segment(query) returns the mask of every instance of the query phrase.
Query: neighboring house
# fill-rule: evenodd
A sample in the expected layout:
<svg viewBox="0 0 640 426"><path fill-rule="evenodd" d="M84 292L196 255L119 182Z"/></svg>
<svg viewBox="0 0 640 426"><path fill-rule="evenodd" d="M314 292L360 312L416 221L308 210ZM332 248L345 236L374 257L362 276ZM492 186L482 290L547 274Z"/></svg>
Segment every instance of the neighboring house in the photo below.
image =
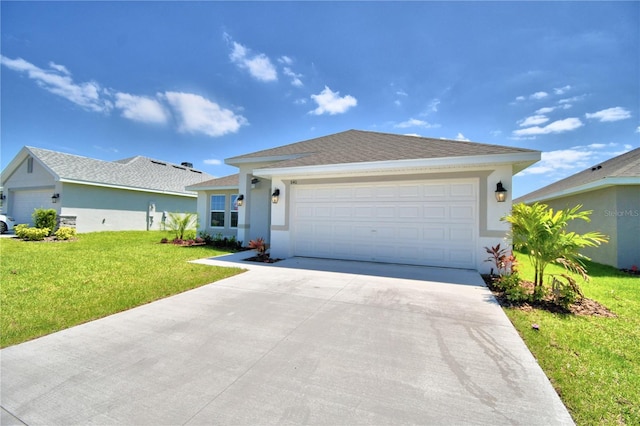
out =
<svg viewBox="0 0 640 426"><path fill-rule="evenodd" d="M599 231L610 237L609 243L593 248L585 248L582 253L596 262L627 269L635 265L640 268L640 147L611 159L521 197L514 201L529 204L540 202L546 204L555 209L572 208L579 204L583 206L583 210L592 210L591 222L577 220L570 223L568 229L580 233Z"/></svg>
<svg viewBox="0 0 640 426"><path fill-rule="evenodd" d="M198 209L201 230L235 236L246 244L251 240L262 236L269 243L271 257L302 256L489 270L484 247L503 242L508 226L499 219L510 211L512 175L540 160L540 151L468 142L350 130L344 132L227 159L225 163L238 167L239 174L192 185L186 189L198 191ZM505 202L498 202L495 192L500 181L507 190Z"/></svg>
<svg viewBox="0 0 640 426"><path fill-rule="evenodd" d="M161 229L168 212L196 212L197 193L184 190L186 186L214 177L194 169L187 163L178 165L139 156L111 162L31 147L24 147L1 173L3 205L9 215L13 216L17 224L24 223L32 224L32 214L35 208L52 208L57 211L61 226L75 226L78 232Z"/></svg>

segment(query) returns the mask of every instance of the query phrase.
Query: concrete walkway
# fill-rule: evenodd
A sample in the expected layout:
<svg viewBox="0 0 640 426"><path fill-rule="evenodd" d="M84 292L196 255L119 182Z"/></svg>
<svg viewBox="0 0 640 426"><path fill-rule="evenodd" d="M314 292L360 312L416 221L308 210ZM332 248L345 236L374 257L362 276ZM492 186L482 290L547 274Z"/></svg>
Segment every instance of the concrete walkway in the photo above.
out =
<svg viewBox="0 0 640 426"><path fill-rule="evenodd" d="M237 261L247 253L198 262L249 268L248 272L188 292L0 351L2 425L23 424L239 425L290 424L372 425L427 424L555 425L572 423L570 416L536 362L476 272L444 269L293 258L269 266Z"/></svg>

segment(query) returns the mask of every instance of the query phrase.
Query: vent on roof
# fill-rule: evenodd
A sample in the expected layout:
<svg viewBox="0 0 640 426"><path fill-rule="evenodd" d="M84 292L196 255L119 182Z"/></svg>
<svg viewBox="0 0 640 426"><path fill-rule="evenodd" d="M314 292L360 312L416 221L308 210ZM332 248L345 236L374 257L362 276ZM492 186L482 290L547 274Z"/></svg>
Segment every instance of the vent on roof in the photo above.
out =
<svg viewBox="0 0 640 426"><path fill-rule="evenodd" d="M168 165L167 164L159 161L151 160L152 163L164 166Z"/></svg>
<svg viewBox="0 0 640 426"><path fill-rule="evenodd" d="M202 174L202 172L197 170L191 169L190 171L195 173Z"/></svg>
<svg viewBox="0 0 640 426"><path fill-rule="evenodd" d="M176 168L177 169L186 170L186 168L184 167L173 165L172 167Z"/></svg>
<svg viewBox="0 0 640 426"><path fill-rule="evenodd" d="M592 167L592 169L590 170L594 171L599 170L603 167L600 165Z"/></svg>
<svg viewBox="0 0 640 426"><path fill-rule="evenodd" d="M193 168L193 164L189 162L182 162L181 165L188 168Z"/></svg>

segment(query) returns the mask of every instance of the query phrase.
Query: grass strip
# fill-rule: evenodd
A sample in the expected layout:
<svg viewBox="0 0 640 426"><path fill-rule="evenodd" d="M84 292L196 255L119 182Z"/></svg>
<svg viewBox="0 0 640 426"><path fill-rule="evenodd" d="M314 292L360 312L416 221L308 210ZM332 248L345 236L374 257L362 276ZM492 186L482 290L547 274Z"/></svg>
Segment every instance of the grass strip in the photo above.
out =
<svg viewBox="0 0 640 426"><path fill-rule="evenodd" d="M162 237L171 237L165 232L153 231L141 232L106 232L81 234L76 241L60 242L26 242L9 238L0 238L0 348L16 344L198 287L240 273L242 269L217 267L188 263L189 260L210 257L225 253L206 246L184 247L158 243Z"/></svg>

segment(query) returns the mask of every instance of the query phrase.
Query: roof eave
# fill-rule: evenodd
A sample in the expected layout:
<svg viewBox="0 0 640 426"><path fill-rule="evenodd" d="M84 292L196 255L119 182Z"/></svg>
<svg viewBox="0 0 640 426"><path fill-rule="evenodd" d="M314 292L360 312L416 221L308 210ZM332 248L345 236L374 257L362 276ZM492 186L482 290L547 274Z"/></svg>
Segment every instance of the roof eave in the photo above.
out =
<svg viewBox="0 0 640 426"><path fill-rule="evenodd" d="M244 164L256 163L265 162L275 162L288 160L292 160L307 156L312 153L304 153L302 154L276 155L272 156L248 157L237 157L229 158L224 160L225 164L229 165L238 166Z"/></svg>
<svg viewBox="0 0 640 426"><path fill-rule="evenodd" d="M542 202L573 195L613 186L618 185L640 185L640 177L605 177L605 178L595 181L590 182L585 184L553 192L543 195L529 198L526 196L520 197L520 201L526 204L538 202Z"/></svg>
<svg viewBox="0 0 640 426"><path fill-rule="evenodd" d="M348 163L277 168L266 168L253 170L253 175L268 178L273 176L294 177L315 175L316 176L324 175L360 173L364 174L377 172L388 173L400 170L431 169L483 167L510 164L521 170L540 160L541 153L537 151L507 154L498 154L475 156L444 157L438 158L385 161Z"/></svg>
<svg viewBox="0 0 640 426"><path fill-rule="evenodd" d="M59 181L65 183L70 183L74 184L91 186L111 188L112 189L119 189L135 191L168 195L172 195L192 198L198 195L194 193L163 190L146 188L138 187L134 187L122 185L117 185L97 182L93 182L70 179L64 179L64 178Z"/></svg>
<svg viewBox="0 0 640 426"><path fill-rule="evenodd" d="M211 186L189 186L185 188L186 190L191 191L208 191L217 190L221 191L230 190L239 190L239 185L214 186L209 185Z"/></svg>

